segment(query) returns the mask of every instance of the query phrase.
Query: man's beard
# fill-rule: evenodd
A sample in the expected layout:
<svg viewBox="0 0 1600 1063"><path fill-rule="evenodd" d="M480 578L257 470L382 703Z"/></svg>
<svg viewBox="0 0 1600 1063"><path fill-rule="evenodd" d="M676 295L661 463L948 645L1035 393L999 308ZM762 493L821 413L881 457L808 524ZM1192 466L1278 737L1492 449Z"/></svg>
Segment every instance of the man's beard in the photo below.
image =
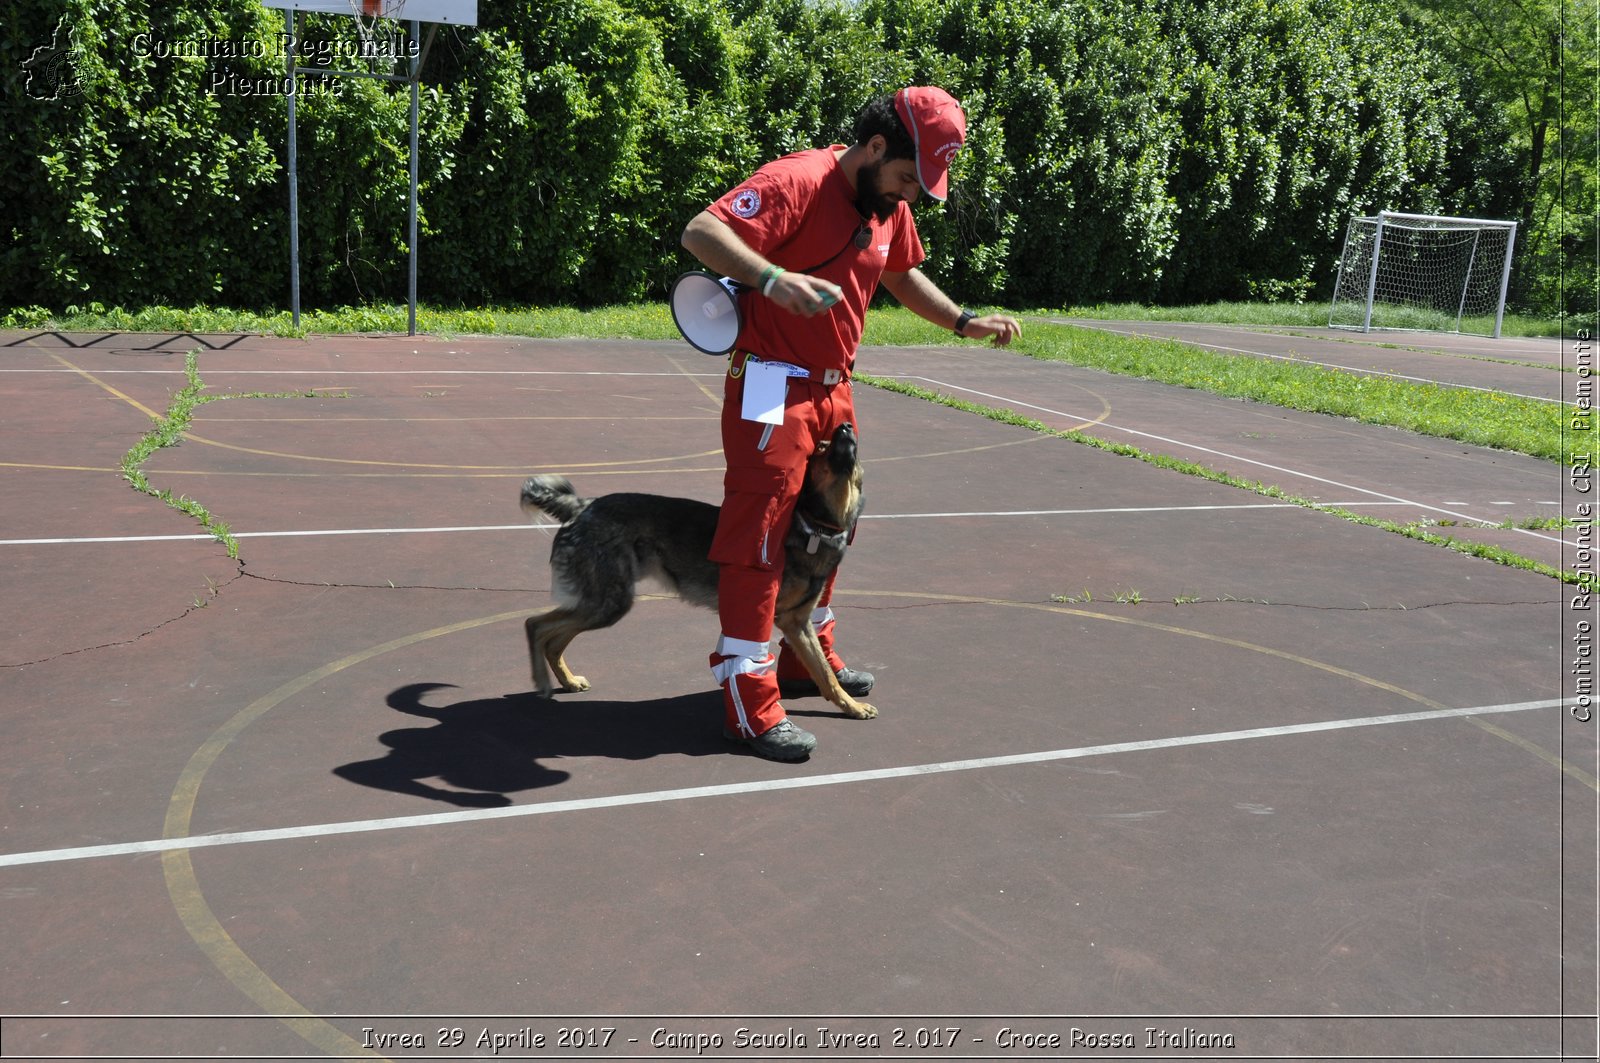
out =
<svg viewBox="0 0 1600 1063"><path fill-rule="evenodd" d="M873 217L881 223L888 221L897 208L900 201L878 192L882 161L862 165L857 172L855 205L860 215Z"/></svg>

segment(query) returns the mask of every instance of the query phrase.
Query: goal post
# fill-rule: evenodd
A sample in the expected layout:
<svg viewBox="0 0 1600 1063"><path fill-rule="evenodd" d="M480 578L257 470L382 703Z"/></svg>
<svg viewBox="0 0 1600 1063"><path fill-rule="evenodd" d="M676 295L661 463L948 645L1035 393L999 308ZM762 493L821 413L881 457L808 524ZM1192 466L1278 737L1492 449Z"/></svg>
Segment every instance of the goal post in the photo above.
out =
<svg viewBox="0 0 1600 1063"><path fill-rule="evenodd" d="M1329 327L1365 331L1376 329L1438 331L1500 336L1515 240L1516 222L1383 211L1374 216L1352 218L1346 231L1329 319Z"/></svg>

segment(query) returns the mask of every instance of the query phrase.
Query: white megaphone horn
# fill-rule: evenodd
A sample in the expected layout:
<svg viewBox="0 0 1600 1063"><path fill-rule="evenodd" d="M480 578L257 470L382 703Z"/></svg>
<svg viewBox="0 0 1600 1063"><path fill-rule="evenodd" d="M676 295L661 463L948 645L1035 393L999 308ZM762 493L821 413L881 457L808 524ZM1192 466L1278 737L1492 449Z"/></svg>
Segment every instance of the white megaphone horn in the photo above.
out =
<svg viewBox="0 0 1600 1063"><path fill-rule="evenodd" d="M680 275L674 282L669 295L669 301L675 325L690 344L706 354L723 355L733 350L742 326L736 282L701 271L689 271Z"/></svg>

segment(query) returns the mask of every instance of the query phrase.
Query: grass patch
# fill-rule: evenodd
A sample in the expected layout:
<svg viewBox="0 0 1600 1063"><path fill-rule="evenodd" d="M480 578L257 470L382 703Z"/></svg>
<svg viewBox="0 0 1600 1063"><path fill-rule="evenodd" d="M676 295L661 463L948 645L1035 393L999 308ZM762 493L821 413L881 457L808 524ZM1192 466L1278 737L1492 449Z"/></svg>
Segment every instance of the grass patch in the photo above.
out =
<svg viewBox="0 0 1600 1063"><path fill-rule="evenodd" d="M1515 451L1557 462L1569 462L1573 455L1563 442L1561 405L1473 390L1398 380L1325 367L1210 352L1169 340L1117 336L1072 326L1030 323L1015 347L1030 356L1308 412L1327 414L1482 446Z"/></svg>
<svg viewBox="0 0 1600 1063"><path fill-rule="evenodd" d="M858 375L856 379L865 384L978 415L997 421L1143 461L1147 464L1237 488L1338 517L1352 523L1377 528L1471 556L1542 575L1592 590L1596 581L1593 573L1563 570L1492 544L1460 539L1431 531L1422 523L1404 524L1359 514L1295 495L1260 481L1252 481L1171 456L1144 451L1131 445L1106 441L1075 430L1059 430L1009 410L999 409L952 397L902 381Z"/></svg>
<svg viewBox="0 0 1600 1063"><path fill-rule="evenodd" d="M1120 336L1086 328L1030 321L1010 349L1037 359L1059 362L1287 408L1330 415L1570 463L1575 454L1563 437L1561 405L1460 388L1404 381L1312 365L1210 352L1171 340ZM953 335L899 308L874 311L863 343L889 345L927 345L953 342Z"/></svg>
<svg viewBox="0 0 1600 1063"><path fill-rule="evenodd" d="M1494 527L1504 530L1511 530L1515 529L1557 531L1578 526L1579 521L1566 517L1536 517L1516 519L1512 518L1501 522Z"/></svg>
<svg viewBox="0 0 1600 1063"><path fill-rule="evenodd" d="M1087 588L1079 595L1051 595L1051 600L1058 603L1071 604L1092 604L1094 600L1093 593ZM1118 604L1141 604L1144 600L1143 593L1135 589L1113 592L1111 600Z"/></svg>
<svg viewBox="0 0 1600 1063"><path fill-rule="evenodd" d="M1056 316L1109 320L1186 322L1212 324L1251 325L1269 327L1328 327L1330 315L1329 303L1221 302L1180 307L1148 307L1137 304L1104 304L1047 311ZM1558 337L1563 333L1560 319L1534 315L1520 315L1507 312L1502 319L1502 337ZM1397 328L1422 328L1443 323L1446 329L1455 322L1438 317L1393 317L1396 311L1387 307L1380 312L1392 316ZM1463 326L1492 333L1492 318L1463 320ZM1569 321L1568 332L1578 327Z"/></svg>
<svg viewBox="0 0 1600 1063"><path fill-rule="evenodd" d="M315 334L407 333L410 315L407 306L379 304L302 312L300 328L295 327L289 311L267 314L202 307L187 308L153 307L134 312L92 304L86 307L71 306L59 313L36 307L16 309L0 315L0 329L50 329L75 332L122 331L211 334L238 333L299 337ZM680 338L666 304L641 304L583 310L568 308L418 308L418 331L445 337L470 334L513 335L543 338L647 339L671 340Z"/></svg>
<svg viewBox="0 0 1600 1063"><path fill-rule="evenodd" d="M505 309L471 312L486 314L492 318L497 333L550 338L681 340L668 306L664 303L603 307L586 310L567 308L546 308L515 310ZM463 328L462 332L477 331Z"/></svg>
<svg viewBox="0 0 1600 1063"><path fill-rule="evenodd" d="M15 308L0 314L0 328L76 331L237 332L292 336L320 333L408 331L408 307L396 303L303 311L300 329L294 328L289 311L264 313L198 306L190 308L153 307L132 311L93 302L56 311L38 306ZM418 330L438 334L503 334L558 338L578 337L603 338L678 339L667 305L663 302L582 309L560 307L538 308L493 306L470 308L418 307ZM1221 302L1180 307L1152 307L1128 303L1028 310L1026 315L1108 320L1185 322L1273 327L1327 327L1328 306L1320 303ZM1501 330L1505 336L1559 337L1563 331L1560 319L1507 313ZM876 321L885 316L882 306L869 316L867 343L891 345L899 341L874 336L884 328L899 329L898 323ZM945 330L923 323L927 330L917 344L944 342L951 338ZM1569 334L1580 325L1567 322Z"/></svg>

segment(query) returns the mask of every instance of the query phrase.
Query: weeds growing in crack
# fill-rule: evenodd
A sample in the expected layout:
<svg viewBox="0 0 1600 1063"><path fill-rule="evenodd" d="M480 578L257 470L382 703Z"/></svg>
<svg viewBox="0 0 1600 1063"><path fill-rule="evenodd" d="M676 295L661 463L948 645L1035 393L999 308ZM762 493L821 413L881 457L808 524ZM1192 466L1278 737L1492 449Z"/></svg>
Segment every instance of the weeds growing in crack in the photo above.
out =
<svg viewBox="0 0 1600 1063"><path fill-rule="evenodd" d="M312 397L310 393L272 393L258 392L204 396L205 385L198 375L198 350L190 350L185 357L186 386L174 396L165 415L157 418L152 428L124 456L121 462L122 476L137 490L159 499L171 507L192 517L226 549L229 558L237 561L239 545L228 524L219 520L201 503L185 495L174 495L169 489L158 489L151 485L141 467L159 450L179 445L191 426L194 409L202 404L234 398L277 398Z"/></svg>

